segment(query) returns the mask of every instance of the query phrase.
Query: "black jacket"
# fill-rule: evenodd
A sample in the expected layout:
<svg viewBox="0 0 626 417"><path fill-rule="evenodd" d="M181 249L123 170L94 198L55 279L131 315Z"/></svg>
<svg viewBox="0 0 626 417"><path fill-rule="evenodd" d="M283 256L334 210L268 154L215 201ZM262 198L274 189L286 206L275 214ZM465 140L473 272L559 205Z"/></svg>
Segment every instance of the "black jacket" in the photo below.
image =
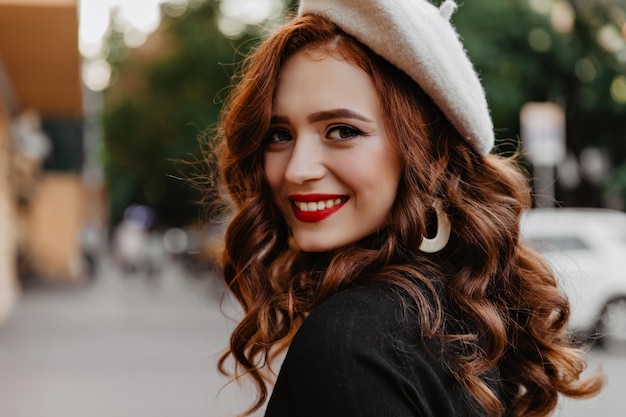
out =
<svg viewBox="0 0 626 417"><path fill-rule="evenodd" d="M453 377L443 364L435 342L424 340L421 336L415 308L404 308L401 295L390 287L370 286L346 289L329 298L314 309L298 331L288 351L266 410L265 417L414 417L485 416L484 412Z"/></svg>

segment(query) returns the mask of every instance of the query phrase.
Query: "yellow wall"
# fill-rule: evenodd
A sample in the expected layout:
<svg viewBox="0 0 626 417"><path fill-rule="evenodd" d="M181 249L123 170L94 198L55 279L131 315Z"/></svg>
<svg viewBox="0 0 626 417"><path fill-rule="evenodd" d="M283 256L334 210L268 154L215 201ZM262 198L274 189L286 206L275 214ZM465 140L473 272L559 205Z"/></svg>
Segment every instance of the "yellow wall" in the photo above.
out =
<svg viewBox="0 0 626 417"><path fill-rule="evenodd" d="M82 93L80 79L80 55L78 47L78 34L79 26L76 0L0 0L0 55L19 106L23 109L33 108L46 117L80 117L83 113Z"/></svg>
<svg viewBox="0 0 626 417"><path fill-rule="evenodd" d="M11 162L11 155L10 142L8 134L9 124L9 119L4 108L0 102L0 324L4 321L16 303L18 291L16 265L17 237L15 228L16 220L13 193L9 179Z"/></svg>
<svg viewBox="0 0 626 417"><path fill-rule="evenodd" d="M43 174L33 193L27 216L28 224L26 247L29 263L36 273L43 278L59 280L79 281L83 275L80 242L80 235L84 222L84 188L82 180L77 174L52 173L48 172Z"/></svg>
<svg viewBox="0 0 626 417"><path fill-rule="evenodd" d="M9 135L10 118L15 112L32 109L45 117L80 118L83 114L82 91L80 79L80 55L78 49L78 0L0 0L0 67L10 89L0 93L0 324L16 303L19 293L17 253L25 255L28 266L43 276L77 279L81 272L80 240L79 236L83 218L84 194L82 182L78 176L43 174L43 181L39 181L39 161L30 160L16 149Z"/></svg>

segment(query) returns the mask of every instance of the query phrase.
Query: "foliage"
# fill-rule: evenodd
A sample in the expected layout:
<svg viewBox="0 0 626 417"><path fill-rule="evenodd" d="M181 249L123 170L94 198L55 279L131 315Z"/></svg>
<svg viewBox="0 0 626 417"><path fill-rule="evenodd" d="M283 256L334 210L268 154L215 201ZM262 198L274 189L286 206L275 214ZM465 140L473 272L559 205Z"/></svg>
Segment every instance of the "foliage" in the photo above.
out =
<svg viewBox="0 0 626 417"><path fill-rule="evenodd" d="M112 220L118 220L125 207L132 203L151 204L166 224L182 225L197 217L199 193L186 182L174 178L192 175L192 167L179 161L199 158L198 135L217 122L220 101L233 71L231 63L240 61L244 51L237 52L255 33L234 41L223 37L216 23L219 2L212 0L182 17L166 19L161 28L144 47L132 51L123 46L120 33L113 33L109 40L109 60L116 66L117 80L107 91L104 119L106 172L110 191ZM622 0L591 2L584 0L482 0L460 2L461 8L452 18L485 86L501 150L507 152L517 147L520 129L519 112L524 103L531 101L553 101L563 105L567 116L567 142L570 153L578 155L588 146L600 147L611 156L613 165L621 165L626 159L626 142L622 138L626 130L626 104L610 95L616 79L626 73L625 58L598 45L598 35L607 25L619 29L624 17ZM601 188L594 184L583 184L573 191L556 188L563 205L599 205ZM548 11L564 5L576 14L569 30L557 30ZM613 191L617 188L626 194L626 183L622 180L624 169L615 171L616 178L609 181ZM539 13L530 4L543 6L548 12ZM293 8L298 2L291 0L284 3Z"/></svg>
<svg viewBox="0 0 626 417"><path fill-rule="evenodd" d="M599 45L598 34L607 24L619 28L623 21L611 22L615 10L624 10L617 3L624 0L593 2L582 0L534 0L545 7L545 15L530 8L531 0L484 0L477 2L465 2L453 19L480 74L488 96L497 136L503 142L518 141L520 132L519 112L524 103L532 101L552 101L561 105L566 111L566 132L568 151L577 156L588 146L599 147L611 155L613 164L621 164L626 158L626 143L621 137L626 131L626 103L618 103L611 95L612 82L621 74L626 74L626 65ZM581 184L579 192L559 191L564 205L572 204L593 205L599 201L600 188L594 187L590 196L588 184ZM570 31L557 30L551 19L554 7L564 7L576 14ZM533 45L532 36L539 36L544 45Z"/></svg>
<svg viewBox="0 0 626 417"><path fill-rule="evenodd" d="M121 41L122 34L114 32L109 40L110 51L109 58L116 67L116 79L106 92L106 103L103 121L105 140L105 168L110 195L111 222L119 221L125 208L134 202L153 206L162 224L183 226L197 218L201 194L188 179L194 175L195 166L186 162L201 158L199 136L216 124L220 106L219 99L233 72L231 63L240 60L235 52L244 39L236 42L223 37L217 28L215 3L205 3L198 9L179 18L167 18L158 32L154 33L145 45L130 52Z"/></svg>

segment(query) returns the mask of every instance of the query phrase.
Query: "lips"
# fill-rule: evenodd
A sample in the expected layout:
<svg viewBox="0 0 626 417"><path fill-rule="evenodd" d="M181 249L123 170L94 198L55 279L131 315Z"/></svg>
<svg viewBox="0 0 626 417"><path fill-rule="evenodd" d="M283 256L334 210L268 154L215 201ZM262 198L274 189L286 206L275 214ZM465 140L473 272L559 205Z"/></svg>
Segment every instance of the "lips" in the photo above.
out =
<svg viewBox="0 0 626 417"><path fill-rule="evenodd" d="M306 195L290 195L289 197L294 215L298 220L305 222L318 222L324 220L343 207L348 200L348 197L344 195L318 194L308 194Z"/></svg>

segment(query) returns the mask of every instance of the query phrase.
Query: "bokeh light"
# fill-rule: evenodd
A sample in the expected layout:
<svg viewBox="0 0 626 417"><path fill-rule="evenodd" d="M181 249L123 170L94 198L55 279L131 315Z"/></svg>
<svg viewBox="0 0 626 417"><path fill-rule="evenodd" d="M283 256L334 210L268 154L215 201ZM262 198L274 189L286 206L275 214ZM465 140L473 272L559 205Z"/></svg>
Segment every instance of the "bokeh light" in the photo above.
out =
<svg viewBox="0 0 626 417"><path fill-rule="evenodd" d="M611 96L616 103L622 104L626 104L626 79L623 75L619 75L614 78L611 84Z"/></svg>
<svg viewBox="0 0 626 417"><path fill-rule="evenodd" d="M128 47L139 47L145 42L149 34L158 28L161 21L161 5L166 2L172 5L166 9L182 14L186 9L188 0L80 0L79 49L85 60L82 72L83 81L87 87L93 91L101 91L107 87L111 77L110 66L106 63L107 53L105 42L106 36L110 33L112 24L124 34L124 41Z"/></svg>
<svg viewBox="0 0 626 417"><path fill-rule="evenodd" d="M84 61L82 69L82 78L85 85L92 91L102 91L108 86L111 78L111 68L109 64L105 59L100 58L93 60L88 60Z"/></svg>

